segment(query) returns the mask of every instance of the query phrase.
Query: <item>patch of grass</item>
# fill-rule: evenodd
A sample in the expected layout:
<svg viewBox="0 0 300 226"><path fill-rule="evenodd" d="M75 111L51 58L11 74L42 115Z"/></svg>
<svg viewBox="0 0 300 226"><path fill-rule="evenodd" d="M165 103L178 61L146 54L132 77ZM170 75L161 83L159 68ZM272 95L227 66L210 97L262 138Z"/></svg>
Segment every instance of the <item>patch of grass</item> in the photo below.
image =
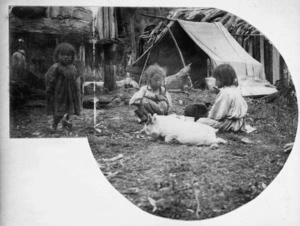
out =
<svg viewBox="0 0 300 226"><path fill-rule="evenodd" d="M22 109L23 112L12 114L11 137L36 137L36 133L40 137L56 137L87 136L92 152L102 171L112 185L131 202L143 210L155 215L173 219L192 220L212 218L230 212L257 197L276 177L286 162L288 154L282 152L283 144L294 141L296 133L298 118L297 106L291 106L283 98L280 102L266 103L262 100L246 98L249 107L247 122L258 130L250 134L218 133L218 136L227 140L229 144L219 145L219 149L213 150L208 147L199 147L183 145L176 143L167 144L159 139L155 141L146 136L139 133L143 126L137 123L131 107L125 106L97 110L97 123L101 133L94 130L93 125L93 110L84 109L84 116L72 118L76 130L69 136L60 131L55 135L47 133L46 127L51 124L51 118L46 117L42 109ZM180 93L171 93L173 101L177 114L183 114L184 106L197 102L213 102L216 95L206 91L191 92L190 96ZM109 162L103 160L115 157L122 154L122 158ZM240 140L245 137L253 142L246 144ZM156 209L149 200L154 200Z"/></svg>

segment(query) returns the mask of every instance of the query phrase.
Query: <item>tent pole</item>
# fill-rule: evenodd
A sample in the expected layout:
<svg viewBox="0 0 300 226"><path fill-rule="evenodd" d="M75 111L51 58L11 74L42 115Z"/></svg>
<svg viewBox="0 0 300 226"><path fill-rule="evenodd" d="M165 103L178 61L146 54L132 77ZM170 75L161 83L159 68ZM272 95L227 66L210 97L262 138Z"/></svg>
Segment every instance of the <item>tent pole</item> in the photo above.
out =
<svg viewBox="0 0 300 226"><path fill-rule="evenodd" d="M164 24L168 30L168 31L170 34L172 38L179 53L182 63L184 67L186 66L182 53L174 36L172 32L168 26L164 23Z"/></svg>
<svg viewBox="0 0 300 226"><path fill-rule="evenodd" d="M151 49L150 49L144 64L143 69L140 76L139 85L140 87L142 79L144 71L148 61L151 51ZM152 49L152 46L151 47Z"/></svg>
<svg viewBox="0 0 300 226"><path fill-rule="evenodd" d="M140 14L143 16L155 18L164 19L165 20L176 21L176 19L165 17L156 15L152 15L143 13Z"/></svg>
<svg viewBox="0 0 300 226"><path fill-rule="evenodd" d="M168 26L163 22L163 23L166 27L170 34L173 40L178 51L181 58L182 63L184 67L186 66L182 53L174 36L172 32ZM155 15L151 15L143 13L140 14L143 16L158 18L163 19L163 20L176 21L176 19L164 17Z"/></svg>

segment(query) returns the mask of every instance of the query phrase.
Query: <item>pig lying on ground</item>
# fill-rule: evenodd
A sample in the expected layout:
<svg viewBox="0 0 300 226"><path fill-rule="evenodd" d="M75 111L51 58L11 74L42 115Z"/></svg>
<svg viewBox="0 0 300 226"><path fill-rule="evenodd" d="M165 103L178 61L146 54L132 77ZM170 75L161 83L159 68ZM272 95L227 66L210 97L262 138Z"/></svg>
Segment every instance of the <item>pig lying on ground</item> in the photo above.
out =
<svg viewBox="0 0 300 226"><path fill-rule="evenodd" d="M185 92L189 89L193 87L192 82L189 75L189 72L191 68L191 64L190 64L186 66L181 70L177 73L173 75L166 77L165 82L165 83L167 90L180 90Z"/></svg>
<svg viewBox="0 0 300 226"><path fill-rule="evenodd" d="M223 139L215 137L217 130L207 125L190 121L185 121L175 115L163 116L155 114L152 117L149 113L148 120L143 129L142 132L144 132L148 135L150 135L155 139L160 138L164 138L165 142L169 143L173 140L177 140L180 144L194 145L198 146L203 145L212 146L210 147L217 148L219 143L226 144L228 142Z"/></svg>

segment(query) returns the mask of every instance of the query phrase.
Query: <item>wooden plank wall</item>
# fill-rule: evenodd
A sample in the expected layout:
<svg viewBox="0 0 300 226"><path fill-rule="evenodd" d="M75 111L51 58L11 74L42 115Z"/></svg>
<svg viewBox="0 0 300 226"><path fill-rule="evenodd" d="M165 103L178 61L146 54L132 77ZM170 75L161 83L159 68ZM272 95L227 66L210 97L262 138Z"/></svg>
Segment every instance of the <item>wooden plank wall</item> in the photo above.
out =
<svg viewBox="0 0 300 226"><path fill-rule="evenodd" d="M280 66L280 54L276 48L272 45L272 71L273 69L272 73L273 77L272 75L273 85L277 80L281 79L280 72L281 71Z"/></svg>
<svg viewBox="0 0 300 226"><path fill-rule="evenodd" d="M283 67L287 67L282 62L282 58L280 54L276 48L262 35L256 35L233 35L234 37L239 43L249 54L263 65L266 74L266 78L270 83L275 84L277 80L282 79L283 77Z"/></svg>
<svg viewBox="0 0 300 226"><path fill-rule="evenodd" d="M96 30L98 30L98 34L100 43L98 51L99 56L98 59L100 67L100 72L103 73L104 78L104 86L106 90L111 91L115 88L115 79L117 75L116 66L114 63L114 59L116 48L116 44L112 41L117 38L118 33L117 28L117 22L115 9L112 7L99 7L98 10L95 23Z"/></svg>
<svg viewBox="0 0 300 226"><path fill-rule="evenodd" d="M259 60L262 64L265 71L265 61L264 46L264 41L265 41L263 36L260 36L259 39L259 44L260 56L260 60Z"/></svg>
<svg viewBox="0 0 300 226"><path fill-rule="evenodd" d="M113 7L99 7L97 14L95 25L98 31L99 38L100 40L107 39L114 39L116 38L117 30L115 15L115 11Z"/></svg>

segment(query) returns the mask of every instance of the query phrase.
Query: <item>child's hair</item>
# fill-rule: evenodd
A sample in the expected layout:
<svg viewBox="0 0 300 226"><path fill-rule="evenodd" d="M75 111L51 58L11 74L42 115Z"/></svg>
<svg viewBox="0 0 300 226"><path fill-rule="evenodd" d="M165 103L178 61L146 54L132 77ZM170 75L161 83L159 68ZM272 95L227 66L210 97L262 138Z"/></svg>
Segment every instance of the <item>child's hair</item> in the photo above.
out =
<svg viewBox="0 0 300 226"><path fill-rule="evenodd" d="M213 75L219 82L219 88L226 86L238 85L237 78L235 71L232 66L231 66L228 64L221 64L216 67L213 73Z"/></svg>
<svg viewBox="0 0 300 226"><path fill-rule="evenodd" d="M74 62L75 56L76 53L74 48L71 44L67 43L63 42L65 43L59 43L61 44L57 45L54 51L54 58L55 62L58 62L58 57L59 53L64 52L70 53L72 56L72 62Z"/></svg>
<svg viewBox="0 0 300 226"><path fill-rule="evenodd" d="M165 78L167 73L166 68L165 70L162 66L161 68L156 62L155 64L151 65L145 70L144 75L145 80L146 78L147 84L151 78L156 74L159 74L164 81Z"/></svg>

